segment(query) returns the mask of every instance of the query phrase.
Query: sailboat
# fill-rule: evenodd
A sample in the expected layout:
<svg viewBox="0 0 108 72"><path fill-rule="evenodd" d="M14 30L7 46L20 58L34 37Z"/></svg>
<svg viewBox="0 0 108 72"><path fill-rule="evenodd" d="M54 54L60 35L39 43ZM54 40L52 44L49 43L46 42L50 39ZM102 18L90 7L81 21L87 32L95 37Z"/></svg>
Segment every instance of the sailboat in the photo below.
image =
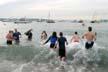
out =
<svg viewBox="0 0 108 72"><path fill-rule="evenodd" d="M96 12L94 12L91 22L92 23L96 23L97 22L96 17L97 19Z"/></svg>
<svg viewBox="0 0 108 72"><path fill-rule="evenodd" d="M48 19L45 21L48 23L55 23L55 21L51 19L50 18L50 13L49 11Z"/></svg>

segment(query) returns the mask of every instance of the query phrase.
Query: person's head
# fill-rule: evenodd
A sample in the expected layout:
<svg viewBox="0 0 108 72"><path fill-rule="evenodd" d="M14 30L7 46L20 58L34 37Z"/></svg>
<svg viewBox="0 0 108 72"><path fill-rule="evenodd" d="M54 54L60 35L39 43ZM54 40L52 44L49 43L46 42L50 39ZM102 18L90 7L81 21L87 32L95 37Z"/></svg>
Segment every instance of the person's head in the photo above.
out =
<svg viewBox="0 0 108 72"><path fill-rule="evenodd" d="M45 29L42 33L46 33Z"/></svg>
<svg viewBox="0 0 108 72"><path fill-rule="evenodd" d="M10 31L9 29L9 33L12 33L11 29Z"/></svg>
<svg viewBox="0 0 108 72"><path fill-rule="evenodd" d="M75 32L76 36L78 34L76 30Z"/></svg>
<svg viewBox="0 0 108 72"><path fill-rule="evenodd" d="M52 34L52 36L57 37L57 33L54 31Z"/></svg>
<svg viewBox="0 0 108 72"><path fill-rule="evenodd" d="M31 32L33 29L30 29Z"/></svg>
<svg viewBox="0 0 108 72"><path fill-rule="evenodd" d="M92 31L92 27L90 25L88 28L88 31Z"/></svg>
<svg viewBox="0 0 108 72"><path fill-rule="evenodd" d="M45 30L41 33L44 34L47 36L47 34Z"/></svg>
<svg viewBox="0 0 108 72"><path fill-rule="evenodd" d="M62 38L63 34L61 31L59 34Z"/></svg>
<svg viewBox="0 0 108 72"><path fill-rule="evenodd" d="M15 29L15 32L17 32L17 29Z"/></svg>
<svg viewBox="0 0 108 72"><path fill-rule="evenodd" d="M30 33L33 29L29 29Z"/></svg>
<svg viewBox="0 0 108 72"><path fill-rule="evenodd" d="M13 33L13 30L11 30L11 33Z"/></svg>

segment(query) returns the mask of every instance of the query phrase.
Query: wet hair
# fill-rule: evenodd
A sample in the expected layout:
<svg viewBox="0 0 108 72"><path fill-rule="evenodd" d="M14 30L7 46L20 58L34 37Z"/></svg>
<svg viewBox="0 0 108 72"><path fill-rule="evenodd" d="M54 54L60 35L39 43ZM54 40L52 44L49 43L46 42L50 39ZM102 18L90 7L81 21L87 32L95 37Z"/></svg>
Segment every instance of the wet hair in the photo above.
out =
<svg viewBox="0 0 108 72"><path fill-rule="evenodd" d="M46 33L45 29L42 33Z"/></svg>
<svg viewBox="0 0 108 72"><path fill-rule="evenodd" d="M13 31L11 30L9 30L9 33L13 33Z"/></svg>
<svg viewBox="0 0 108 72"><path fill-rule="evenodd" d="M43 34L44 32L47 37L47 34L45 30L41 33Z"/></svg>
<svg viewBox="0 0 108 72"><path fill-rule="evenodd" d="M9 34L10 33L13 31L9 30Z"/></svg>
<svg viewBox="0 0 108 72"><path fill-rule="evenodd" d="M34 30L32 29L28 30L30 31Z"/></svg>
<svg viewBox="0 0 108 72"><path fill-rule="evenodd" d="M78 34L76 30L75 33L76 34Z"/></svg>
<svg viewBox="0 0 108 72"><path fill-rule="evenodd" d="M17 29L15 27L15 32L17 32Z"/></svg>
<svg viewBox="0 0 108 72"><path fill-rule="evenodd" d="M61 32L58 34L61 36L63 36L63 33Z"/></svg>
<svg viewBox="0 0 108 72"><path fill-rule="evenodd" d="M90 25L88 28L88 31L92 31L92 27Z"/></svg>
<svg viewBox="0 0 108 72"><path fill-rule="evenodd" d="M57 33L54 31L52 34L53 37L57 37Z"/></svg>

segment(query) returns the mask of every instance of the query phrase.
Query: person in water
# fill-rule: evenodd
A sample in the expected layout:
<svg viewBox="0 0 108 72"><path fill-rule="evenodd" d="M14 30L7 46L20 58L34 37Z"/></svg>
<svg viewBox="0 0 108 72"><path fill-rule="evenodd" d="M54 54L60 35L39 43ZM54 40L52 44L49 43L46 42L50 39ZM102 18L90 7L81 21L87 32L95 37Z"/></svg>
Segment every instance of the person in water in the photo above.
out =
<svg viewBox="0 0 108 72"><path fill-rule="evenodd" d="M47 39L47 35L46 31L43 31L41 34L41 38L42 40L46 40Z"/></svg>
<svg viewBox="0 0 108 72"><path fill-rule="evenodd" d="M6 36L7 42L6 41L7 45L12 45L13 37L13 31L9 30L9 32Z"/></svg>
<svg viewBox="0 0 108 72"><path fill-rule="evenodd" d="M85 48L88 49L92 48L94 44L94 40L96 40L96 37L94 32L92 32L92 27L88 27L88 31L83 34L82 38L86 38Z"/></svg>
<svg viewBox="0 0 108 72"><path fill-rule="evenodd" d="M63 33L61 31L59 34L60 37L58 39L59 51L59 57L60 61L65 61L66 55L66 48L65 50L66 46L65 48L65 43L68 45L67 39L64 37L63 38Z"/></svg>
<svg viewBox="0 0 108 72"><path fill-rule="evenodd" d="M58 37L57 38L57 33L55 32L53 32L51 36L48 38L44 44L48 43L50 40L50 48L56 48L56 44Z"/></svg>
<svg viewBox="0 0 108 72"><path fill-rule="evenodd" d="M72 41L75 42L80 42L80 38L77 32L75 32L71 40L72 43Z"/></svg>
<svg viewBox="0 0 108 72"><path fill-rule="evenodd" d="M18 29L15 29L15 32L13 34L14 39L16 44L19 44L21 36L21 33L16 30Z"/></svg>
<svg viewBox="0 0 108 72"><path fill-rule="evenodd" d="M32 41L30 40L32 40L32 34L33 36L32 31L32 29L31 29L26 32L25 33L26 36L28 36L28 40Z"/></svg>

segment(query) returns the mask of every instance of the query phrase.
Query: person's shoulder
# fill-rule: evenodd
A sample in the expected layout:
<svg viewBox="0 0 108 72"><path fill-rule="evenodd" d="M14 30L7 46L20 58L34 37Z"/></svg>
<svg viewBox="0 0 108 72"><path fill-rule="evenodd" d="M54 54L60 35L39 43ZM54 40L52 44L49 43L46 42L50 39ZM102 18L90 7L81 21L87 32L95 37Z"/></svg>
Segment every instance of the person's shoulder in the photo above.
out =
<svg viewBox="0 0 108 72"><path fill-rule="evenodd" d="M90 34L90 32L88 31L83 34L86 35Z"/></svg>
<svg viewBox="0 0 108 72"><path fill-rule="evenodd" d="M65 38L67 37L62 37Z"/></svg>
<svg viewBox="0 0 108 72"><path fill-rule="evenodd" d="M62 38L66 40L66 37L64 37Z"/></svg>
<svg viewBox="0 0 108 72"><path fill-rule="evenodd" d="M95 32L92 32L93 35L96 35Z"/></svg>
<svg viewBox="0 0 108 72"><path fill-rule="evenodd" d="M78 34L77 37L80 37Z"/></svg>
<svg viewBox="0 0 108 72"><path fill-rule="evenodd" d="M19 31L18 33L20 33Z"/></svg>
<svg viewBox="0 0 108 72"><path fill-rule="evenodd" d="M74 33L73 37L75 37L79 35L75 35Z"/></svg>
<svg viewBox="0 0 108 72"><path fill-rule="evenodd" d="M94 34L94 32L90 31L92 32L88 32L88 34Z"/></svg>
<svg viewBox="0 0 108 72"><path fill-rule="evenodd" d="M22 34L20 32L17 33Z"/></svg>
<svg viewBox="0 0 108 72"><path fill-rule="evenodd" d="M16 32L12 33L15 34L16 34Z"/></svg>
<svg viewBox="0 0 108 72"><path fill-rule="evenodd" d="M95 32L91 32L94 34L95 34Z"/></svg>

